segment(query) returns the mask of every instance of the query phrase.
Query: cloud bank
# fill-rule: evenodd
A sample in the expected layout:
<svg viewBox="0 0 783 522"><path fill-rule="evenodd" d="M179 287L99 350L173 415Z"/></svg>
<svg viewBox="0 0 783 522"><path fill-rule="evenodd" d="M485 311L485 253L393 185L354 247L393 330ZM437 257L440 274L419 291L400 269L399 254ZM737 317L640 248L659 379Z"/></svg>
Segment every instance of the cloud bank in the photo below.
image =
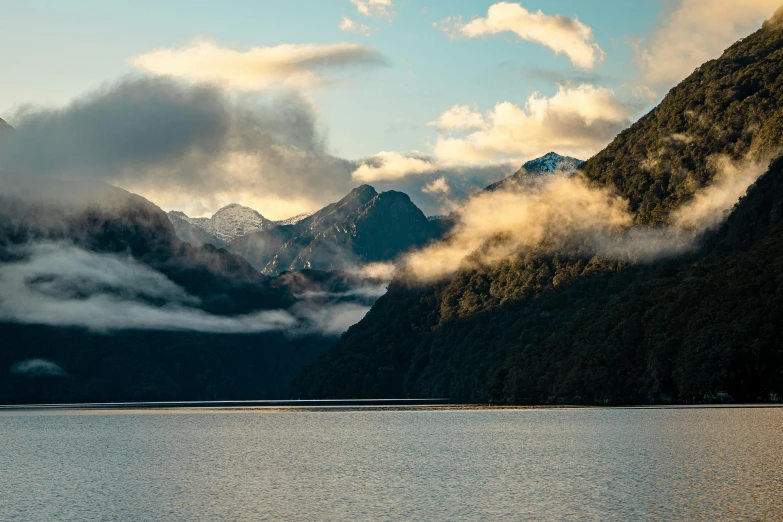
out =
<svg viewBox="0 0 783 522"><path fill-rule="evenodd" d="M293 92L238 99L228 96L219 88L207 85L183 85L168 78L127 78L90 93L59 109L27 108L15 115L16 131L0 142L0 170L45 178L61 177L84 180L102 180L141 194L165 208L183 210L189 215L203 215L234 201L258 209L273 218L283 218L317 208L342 197L353 185L350 174L354 167L353 163L329 154L324 138L317 128L315 113L311 103Z"/></svg>
<svg viewBox="0 0 783 522"><path fill-rule="evenodd" d="M711 184L696 192L692 200L675 211L670 218L670 226L663 228L632 227L633 216L628 210L628 202L608 189L592 186L579 174L565 178L554 174L538 187L486 192L473 197L456 213L457 225L449 238L408 256L403 265L403 272L419 280L435 280L447 277L459 269L494 263L522 251L543 251L552 253L565 250L574 251L634 262L648 261L681 253L694 247L696 238L706 230L719 224L748 188L765 169L766 163L746 162L733 163L724 158L713 158L719 172Z"/></svg>
<svg viewBox="0 0 783 522"><path fill-rule="evenodd" d="M440 134L434 146L434 155L439 162L476 164L484 162L511 161L519 162L555 150L562 154L587 159L607 144L623 129L630 125L630 119L635 112L635 107L618 100L611 89L589 84L582 84L578 86L559 86L558 91L551 97L543 96L539 93L533 93L522 107L509 102L498 103L483 115L464 106L455 106L444 112L434 124L444 131L474 130L465 134L454 136Z"/></svg>
<svg viewBox="0 0 783 522"><path fill-rule="evenodd" d="M603 61L605 54L594 40L593 30L575 17L571 18L560 15L547 15L540 10L532 13L517 3L499 2L489 6L486 17L478 17L464 24L461 16L445 19L435 26L454 37L474 38L492 36L509 32L515 34L522 40L533 42L544 46L559 54L565 54L577 68L590 69Z"/></svg>
<svg viewBox="0 0 783 522"><path fill-rule="evenodd" d="M21 260L0 264L0 319L21 323L80 327L97 332L137 329L229 333L283 332L292 336L314 334L337 335L362 318L370 307L352 302L310 301L304 300L287 310L267 310L239 316L223 316L208 313L198 308L199 301L163 275L127 256L89 252L65 243L43 243L25 246L19 253Z"/></svg>
<svg viewBox="0 0 783 522"><path fill-rule="evenodd" d="M265 47L253 47L244 51L227 48L208 41L197 40L182 48L176 49L159 49L133 58L130 64L156 75L175 77L197 82L212 82L229 88L250 91L279 87L311 88L326 83L334 72L350 68L385 65L386 60L376 48L349 42L342 42L327 44L287 44Z"/></svg>

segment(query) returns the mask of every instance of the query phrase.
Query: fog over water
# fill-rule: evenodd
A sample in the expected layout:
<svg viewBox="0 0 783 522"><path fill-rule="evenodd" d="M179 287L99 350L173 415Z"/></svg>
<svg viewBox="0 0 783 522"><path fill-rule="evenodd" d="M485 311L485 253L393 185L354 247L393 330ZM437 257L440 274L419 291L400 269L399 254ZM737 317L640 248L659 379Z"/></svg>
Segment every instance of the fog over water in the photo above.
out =
<svg viewBox="0 0 783 522"><path fill-rule="evenodd" d="M276 411L265 410L0 411L0 460L1 520L62 520L220 520L698 520L775 520L783 513L783 408L701 408L693 409L611 409Z"/></svg>

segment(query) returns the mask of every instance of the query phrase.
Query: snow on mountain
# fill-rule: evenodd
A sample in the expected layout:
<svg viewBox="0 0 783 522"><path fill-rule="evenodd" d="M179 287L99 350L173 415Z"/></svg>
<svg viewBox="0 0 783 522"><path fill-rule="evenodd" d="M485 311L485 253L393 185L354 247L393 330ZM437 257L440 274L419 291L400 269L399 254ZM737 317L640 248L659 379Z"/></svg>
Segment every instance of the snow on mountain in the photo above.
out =
<svg viewBox="0 0 783 522"><path fill-rule="evenodd" d="M574 170L584 163L584 161L572 157L562 156L554 152L549 152L543 156L526 162L519 170L510 176L487 187L485 190L490 191L513 188L540 188L552 174L561 174L568 177Z"/></svg>
<svg viewBox="0 0 783 522"><path fill-rule="evenodd" d="M265 229L275 225L276 223L263 217L260 213L248 207L234 203L226 206L217 211L211 218L191 218L181 212L173 211L169 213L170 220L174 217L185 221L203 230L226 244L236 238L252 232Z"/></svg>
<svg viewBox="0 0 783 522"><path fill-rule="evenodd" d="M544 172L551 173L556 171L560 171L569 173L581 165L584 161L572 157L562 156L554 152L550 152L541 157L527 162L521 168L530 173L539 173Z"/></svg>
<svg viewBox="0 0 783 522"><path fill-rule="evenodd" d="M283 220L275 221L274 224L277 225L292 225L297 223L312 215L314 213L303 213Z"/></svg>

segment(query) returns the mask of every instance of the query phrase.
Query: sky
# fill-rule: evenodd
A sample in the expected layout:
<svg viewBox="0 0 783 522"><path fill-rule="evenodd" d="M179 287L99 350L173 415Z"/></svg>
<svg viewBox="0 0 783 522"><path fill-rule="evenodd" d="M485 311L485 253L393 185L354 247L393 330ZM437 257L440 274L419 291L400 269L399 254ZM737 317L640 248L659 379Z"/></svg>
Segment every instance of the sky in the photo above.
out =
<svg viewBox="0 0 783 522"><path fill-rule="evenodd" d="M275 220L318 209L362 183L404 191L428 214L446 213L474 191L513 172L522 163L551 151L586 159L600 150L620 131L652 108L668 90L706 60L718 57L729 44L757 29L775 10L781 0L523 0L515 3L478 0L323 0L205 1L1 0L0 63L0 116L17 129L16 143L0 151L0 168L100 179L141 194L167 210L180 209L193 216L207 216L231 201L246 204Z"/></svg>

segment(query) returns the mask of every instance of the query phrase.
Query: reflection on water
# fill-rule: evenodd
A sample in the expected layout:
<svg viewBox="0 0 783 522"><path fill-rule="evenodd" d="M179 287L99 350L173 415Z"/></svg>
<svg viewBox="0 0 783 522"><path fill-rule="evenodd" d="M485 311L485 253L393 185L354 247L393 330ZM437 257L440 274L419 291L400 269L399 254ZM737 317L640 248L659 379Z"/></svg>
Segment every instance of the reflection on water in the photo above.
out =
<svg viewBox="0 0 783 522"><path fill-rule="evenodd" d="M783 520L783 409L765 409L669 409L501 410L276 412L218 411L72 411L0 412L0 520L300 519L487 520L660 520Z"/></svg>

